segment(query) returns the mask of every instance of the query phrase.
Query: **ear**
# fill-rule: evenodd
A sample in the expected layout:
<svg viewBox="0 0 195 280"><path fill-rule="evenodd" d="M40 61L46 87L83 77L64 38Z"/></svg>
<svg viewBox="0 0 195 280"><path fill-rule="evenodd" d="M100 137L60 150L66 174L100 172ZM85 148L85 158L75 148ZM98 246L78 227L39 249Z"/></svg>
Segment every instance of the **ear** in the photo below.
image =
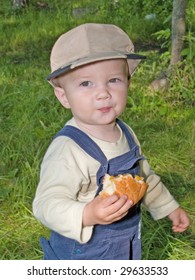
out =
<svg viewBox="0 0 195 280"><path fill-rule="evenodd" d="M62 106L66 108L70 108L70 104L69 103L65 92L63 88L59 87L55 87L54 90L55 95L62 105Z"/></svg>

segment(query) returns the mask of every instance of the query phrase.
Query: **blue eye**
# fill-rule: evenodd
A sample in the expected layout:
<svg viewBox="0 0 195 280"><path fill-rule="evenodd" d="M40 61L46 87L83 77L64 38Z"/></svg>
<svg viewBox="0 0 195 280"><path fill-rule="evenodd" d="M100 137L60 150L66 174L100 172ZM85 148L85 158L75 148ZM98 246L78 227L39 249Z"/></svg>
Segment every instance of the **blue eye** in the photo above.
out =
<svg viewBox="0 0 195 280"><path fill-rule="evenodd" d="M108 81L111 83L115 83L120 82L120 79L118 78L113 78Z"/></svg>
<svg viewBox="0 0 195 280"><path fill-rule="evenodd" d="M89 81L85 81L81 83L80 86L87 87L91 86L92 84L93 83Z"/></svg>

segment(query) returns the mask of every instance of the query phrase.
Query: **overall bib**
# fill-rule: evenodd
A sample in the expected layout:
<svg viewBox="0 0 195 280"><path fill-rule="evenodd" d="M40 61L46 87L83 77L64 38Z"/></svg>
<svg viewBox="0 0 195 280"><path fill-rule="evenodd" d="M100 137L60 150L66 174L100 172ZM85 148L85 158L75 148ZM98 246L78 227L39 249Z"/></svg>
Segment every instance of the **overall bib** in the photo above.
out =
<svg viewBox="0 0 195 280"><path fill-rule="evenodd" d="M82 244L70 238L65 237L53 231L51 233L50 239L46 240L43 236L40 241L44 254L44 260L85 260L116 260L141 259L140 219L140 202L129 209L128 214L120 220L108 225L95 225L93 231L91 239L86 243ZM140 175L139 161L145 158L140 155L138 145L136 145L132 136L125 124L121 120L116 121L124 133L130 147L130 151L120 156L107 160L104 154L97 144L88 136L80 130L72 126L65 126L56 136L56 137L64 135L69 137L73 140L84 150L101 164L96 176L98 188L96 194L97 196L102 189L102 182L103 176L107 173L111 175L125 174L129 173L133 175Z"/></svg>

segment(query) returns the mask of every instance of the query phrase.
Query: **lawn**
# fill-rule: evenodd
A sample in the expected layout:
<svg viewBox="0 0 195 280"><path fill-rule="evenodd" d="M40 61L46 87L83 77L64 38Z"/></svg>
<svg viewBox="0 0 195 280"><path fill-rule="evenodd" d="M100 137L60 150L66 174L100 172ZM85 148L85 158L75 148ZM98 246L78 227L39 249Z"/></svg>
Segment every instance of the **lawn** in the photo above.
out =
<svg viewBox="0 0 195 280"><path fill-rule="evenodd" d="M46 82L45 78L50 71L49 58L51 48L56 39L61 33L82 22L92 21L118 24L126 30L132 38L140 53L147 55L147 60L143 62L132 79L132 84L130 88L127 107L121 118L133 128L141 142L142 148L152 167L175 197L186 210L191 218L191 228L183 234L172 234L169 220L153 221L149 214L143 208L143 224L142 229L143 251L143 259L195 260L195 127L194 64L193 60L184 62L180 68L175 71L174 76L170 77L170 89L163 91L151 91L149 85L162 69L167 68L167 61L155 46L159 44L149 34L156 31L153 24L147 23L145 33L141 29L144 23L138 23L137 18L132 18L131 24L125 26L125 18L122 22L119 17L107 18L103 9L96 17L91 11L83 16L73 15L68 5L72 1L65 1L64 7L59 5L62 1L47 1L48 5L41 7L33 1L34 5L20 11L13 11L7 2L0 7L0 33L1 37L0 54L0 102L1 106L0 115L0 127L1 131L0 144L0 259L5 260L27 259L34 260L43 258L38 239L43 235L49 236L49 231L36 220L32 213L32 203L39 178L40 164L47 147L53 136L71 116L70 112L62 108L54 96L51 86ZM136 29L131 28L135 22Z"/></svg>

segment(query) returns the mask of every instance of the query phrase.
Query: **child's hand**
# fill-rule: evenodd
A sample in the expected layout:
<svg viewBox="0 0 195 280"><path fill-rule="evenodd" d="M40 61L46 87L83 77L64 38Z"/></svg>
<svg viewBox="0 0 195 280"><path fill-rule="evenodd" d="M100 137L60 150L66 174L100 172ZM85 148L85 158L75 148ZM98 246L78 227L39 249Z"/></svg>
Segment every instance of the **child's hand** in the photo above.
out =
<svg viewBox="0 0 195 280"><path fill-rule="evenodd" d="M172 228L173 232L183 232L188 228L190 224L190 220L187 214L183 209L179 207L170 214L169 213L168 217L172 222Z"/></svg>
<svg viewBox="0 0 195 280"><path fill-rule="evenodd" d="M133 205L132 201L128 200L127 196L123 196L119 198L116 194L106 198L102 198L99 196L95 197L92 201L85 206L83 213L83 226L88 226L98 224L109 224L121 219L122 218L127 214L129 208Z"/></svg>

